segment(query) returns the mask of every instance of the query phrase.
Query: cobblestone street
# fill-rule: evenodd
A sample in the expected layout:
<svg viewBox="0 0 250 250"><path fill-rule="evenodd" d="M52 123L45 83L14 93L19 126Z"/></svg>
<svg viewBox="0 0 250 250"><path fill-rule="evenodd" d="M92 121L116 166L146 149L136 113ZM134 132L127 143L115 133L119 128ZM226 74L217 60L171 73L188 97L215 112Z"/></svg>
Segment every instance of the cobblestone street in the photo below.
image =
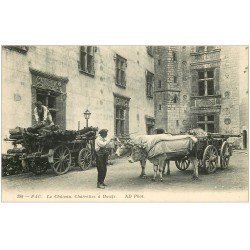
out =
<svg viewBox="0 0 250 250"><path fill-rule="evenodd" d="M148 161L146 168L147 178L143 179L139 178L140 171L140 167L139 163L129 164L126 158L113 160L113 165L108 165L108 172L106 180L108 187L104 190L100 190L96 188L96 180L97 172L95 168L83 172L77 168L73 169L65 175L57 176L50 170L45 174L41 176L36 176L32 173L22 174L14 176L2 177L2 187L3 197L15 194L16 195L28 193L30 195L49 194L57 195L62 199L64 195L73 193L87 195L106 194L111 195L119 193L130 194L151 194L146 198L154 200L154 195L164 195L165 199L176 200L172 195L177 192L179 197L188 196L195 194L195 191L204 192L205 196L200 200L214 200L209 198L211 194L218 198L222 194L227 196L230 202L230 194L238 192L246 198L248 186L248 156L247 151L234 151L229 168L225 170L217 169L216 173L208 175L200 172L200 178L197 182L192 180L192 169L181 172L175 166L174 162L170 163L171 175L164 177L164 182L152 182L153 168ZM43 195L42 199L47 197ZM198 198L193 196L194 200Z"/></svg>

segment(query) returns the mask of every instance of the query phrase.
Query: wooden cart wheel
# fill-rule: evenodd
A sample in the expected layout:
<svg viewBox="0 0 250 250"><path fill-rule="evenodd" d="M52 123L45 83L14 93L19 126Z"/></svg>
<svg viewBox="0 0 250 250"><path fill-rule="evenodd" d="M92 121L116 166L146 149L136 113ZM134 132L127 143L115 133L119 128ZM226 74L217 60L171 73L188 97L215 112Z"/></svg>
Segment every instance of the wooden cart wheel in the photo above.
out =
<svg viewBox="0 0 250 250"><path fill-rule="evenodd" d="M69 149L66 145L59 145L53 150L53 154L50 156L49 157L49 161L53 170L57 175L61 175L67 173L71 165L71 153ZM50 155L51 153L51 149L49 153Z"/></svg>
<svg viewBox="0 0 250 250"><path fill-rule="evenodd" d="M179 170L184 171L189 167L190 163L190 162L189 158L182 158L184 159L176 160L175 163L176 166Z"/></svg>
<svg viewBox="0 0 250 250"><path fill-rule="evenodd" d="M90 168L92 164L92 160L91 149L88 147L81 149L78 156L78 164L79 166L82 170L86 170Z"/></svg>
<svg viewBox="0 0 250 250"><path fill-rule="evenodd" d="M221 148L220 157L220 165L222 169L224 169L228 168L229 164L229 162L231 154L231 149L229 143L226 141L224 141Z"/></svg>
<svg viewBox="0 0 250 250"><path fill-rule="evenodd" d="M206 173L214 173L216 171L218 164L218 152L216 148L212 145L208 145L205 150L203 156L203 166L205 167Z"/></svg>

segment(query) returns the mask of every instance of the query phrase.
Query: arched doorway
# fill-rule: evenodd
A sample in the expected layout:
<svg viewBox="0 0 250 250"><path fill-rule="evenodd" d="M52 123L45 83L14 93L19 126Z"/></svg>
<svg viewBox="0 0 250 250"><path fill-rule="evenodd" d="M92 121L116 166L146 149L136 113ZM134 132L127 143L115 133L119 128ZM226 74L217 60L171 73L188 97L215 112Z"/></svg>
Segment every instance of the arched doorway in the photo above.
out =
<svg viewBox="0 0 250 250"><path fill-rule="evenodd" d="M243 130L243 148L247 148L247 131L245 130Z"/></svg>

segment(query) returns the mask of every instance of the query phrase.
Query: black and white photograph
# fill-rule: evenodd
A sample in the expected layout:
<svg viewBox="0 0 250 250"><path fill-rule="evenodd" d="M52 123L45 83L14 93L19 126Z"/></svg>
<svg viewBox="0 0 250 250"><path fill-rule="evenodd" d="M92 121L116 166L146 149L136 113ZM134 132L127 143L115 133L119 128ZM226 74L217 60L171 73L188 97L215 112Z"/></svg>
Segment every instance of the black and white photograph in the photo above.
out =
<svg viewBox="0 0 250 250"><path fill-rule="evenodd" d="M183 202L237 202L248 201L248 81L249 72L248 63L249 45L187 45L128 45L124 46L92 45L2 45L2 201L7 202Z"/></svg>
<svg viewBox="0 0 250 250"><path fill-rule="evenodd" d="M249 227L250 223L249 202L249 28L249 0L232 1L164 0L145 1L83 0L60 1L2 0L0 11L1 124L0 133L1 140L0 231L0 248L6 250L94 249L109 250L155 249L186 250L249 249Z"/></svg>

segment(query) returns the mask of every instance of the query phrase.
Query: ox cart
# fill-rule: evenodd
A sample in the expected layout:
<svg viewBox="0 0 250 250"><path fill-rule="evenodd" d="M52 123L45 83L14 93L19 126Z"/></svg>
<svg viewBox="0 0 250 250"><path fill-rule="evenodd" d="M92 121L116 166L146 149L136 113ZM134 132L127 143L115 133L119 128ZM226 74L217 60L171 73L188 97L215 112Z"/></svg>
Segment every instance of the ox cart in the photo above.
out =
<svg viewBox="0 0 250 250"><path fill-rule="evenodd" d="M194 136L197 138L196 151L199 167L199 168L204 169L207 174L214 173L220 163L221 169L226 169L229 165L230 158L232 155L232 149L230 145L226 140L230 137L239 137L239 135L226 135L215 133L207 133L206 136ZM189 157L185 157L180 159L175 159L175 165L179 170L184 171L189 168L190 162Z"/></svg>
<svg viewBox="0 0 250 250"><path fill-rule="evenodd" d="M54 126L40 128L36 127L32 127L25 129L19 127L10 130L10 137L5 139L13 144L13 148L8 150L6 154L2 155L2 163L4 169L3 174L4 176L12 164L20 164L25 171L30 171L37 175L45 173L50 168L58 175L64 174L68 172L71 166L78 166L83 170L87 170L90 166L95 164L94 143L95 141L97 128L89 127L78 131L70 130L60 130L58 126L52 125Z"/></svg>

